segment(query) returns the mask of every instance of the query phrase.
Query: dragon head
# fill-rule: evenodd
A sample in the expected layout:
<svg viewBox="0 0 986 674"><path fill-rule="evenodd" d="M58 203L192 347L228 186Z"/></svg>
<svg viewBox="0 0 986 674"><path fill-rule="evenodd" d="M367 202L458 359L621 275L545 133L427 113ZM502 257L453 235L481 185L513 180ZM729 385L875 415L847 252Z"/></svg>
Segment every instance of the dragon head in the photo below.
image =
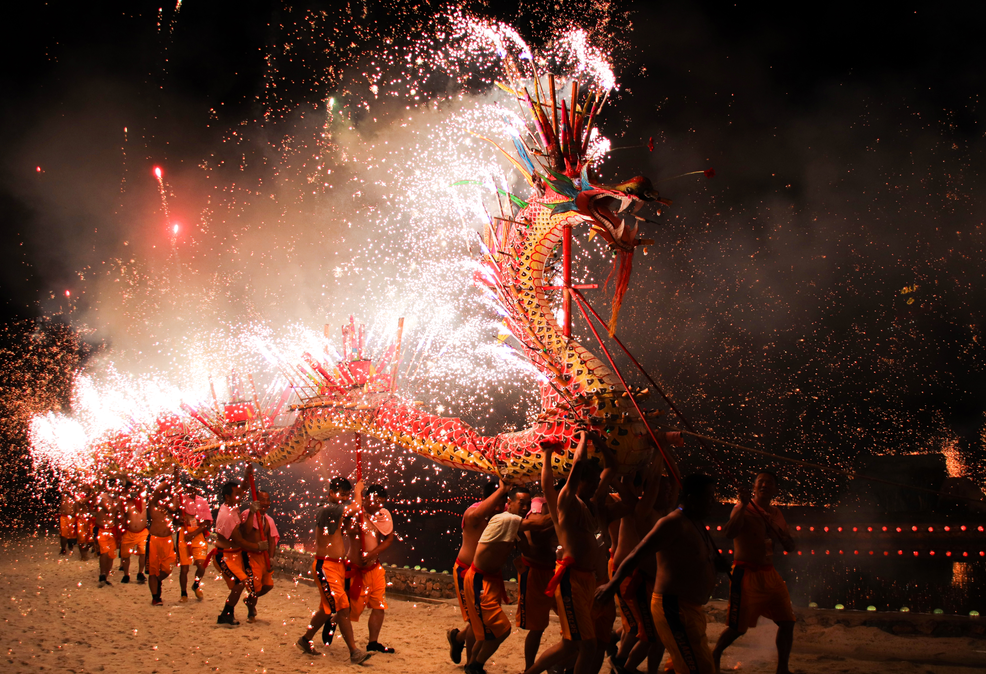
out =
<svg viewBox="0 0 986 674"><path fill-rule="evenodd" d="M549 170L550 176L544 178L553 192L567 198L563 201L551 202L553 215L564 213L576 214L592 227L592 231L602 236L611 247L623 251L630 251L641 242L637 237L640 221L651 221L639 214L640 209L648 202L668 205L669 201L661 199L649 179L643 176L638 176L614 186L594 185L590 180L584 168L579 177L572 178Z"/></svg>

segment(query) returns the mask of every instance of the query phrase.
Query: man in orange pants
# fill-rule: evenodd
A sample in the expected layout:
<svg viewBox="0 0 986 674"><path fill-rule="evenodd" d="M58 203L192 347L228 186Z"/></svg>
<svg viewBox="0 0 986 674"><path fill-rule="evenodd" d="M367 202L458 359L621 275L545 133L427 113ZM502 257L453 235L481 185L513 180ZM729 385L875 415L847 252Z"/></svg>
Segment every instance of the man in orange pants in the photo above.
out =
<svg viewBox="0 0 986 674"><path fill-rule="evenodd" d="M181 509L182 525L179 530L178 545L178 555L180 566L180 574L179 579L181 591L180 602L188 602L187 582L189 569L193 563L196 568L192 591L200 602L204 595L200 585L206 566L208 547L206 539L213 520L208 504L199 492L201 483L193 481L186 487Z"/></svg>
<svg viewBox="0 0 986 674"><path fill-rule="evenodd" d="M385 571L379 561L379 556L389 548L395 538L393 522L390 512L384 506L387 491L380 484L372 484L363 493L362 531L358 526L353 532L350 548L350 560L353 572L349 593L351 608L350 617L353 622L358 622L364 607L368 606L372 610L368 622L368 637L367 652L394 653L395 649L381 645L378 640L387 606L385 601L386 581Z"/></svg>
<svg viewBox="0 0 986 674"><path fill-rule="evenodd" d="M178 469L176 465L172 481L162 481L153 492L149 501L147 511L150 520L147 562L148 584L152 597L152 606L163 606L161 596L161 584L172 572L176 559L174 547L172 522L179 505L174 491L178 483Z"/></svg>
<svg viewBox="0 0 986 674"><path fill-rule="evenodd" d="M256 606L259 598L269 592L274 587L271 571L268 567L268 559L272 559L276 553L279 539L279 534L273 519L268 513L271 501L269 491L257 491L257 510L246 509L241 512L241 531L245 540L258 545L262 541L268 541L268 551L247 551L248 567L248 583L253 582L253 589L244 604L248 607L248 622L255 622L257 614ZM263 530L261 533L259 522L263 522Z"/></svg>

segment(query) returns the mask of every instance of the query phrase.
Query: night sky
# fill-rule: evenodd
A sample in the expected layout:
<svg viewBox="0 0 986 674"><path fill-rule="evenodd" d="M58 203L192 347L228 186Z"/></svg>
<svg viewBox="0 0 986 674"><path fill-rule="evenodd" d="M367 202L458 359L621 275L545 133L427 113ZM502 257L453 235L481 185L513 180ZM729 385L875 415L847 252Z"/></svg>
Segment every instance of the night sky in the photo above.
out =
<svg viewBox="0 0 986 674"><path fill-rule="evenodd" d="M968 3L900 3L879 11L870 5L679 2L617 3L606 12L592 2L466 3L466 11L510 23L535 47L561 24L580 23L611 54L620 89L600 125L616 146L640 145L653 137L656 147L616 151L604 167L604 178L647 174L673 203L646 234L656 242L635 262L635 275L621 315L621 336L699 428L723 438L849 469L866 454L937 452L951 446L954 465L983 485L985 386L982 340L986 291L983 220L984 160L982 14L972 14ZM208 201L202 163L217 156L240 124L258 158L280 143L284 118L294 115L290 134L309 129L299 111L316 109L341 83L357 80L346 57L379 37L420 31L441 3L295 3L187 0L176 7L130 0L126 2L20 4L5 24L0 75L0 263L5 359L23 345L20 325L44 315L77 323L98 305L92 274L107 260L155 256L153 222L161 205L150 167L168 166L175 218L195 224ZM845 482L785 468L785 489L801 503L836 499ZM86 334L83 353L65 367L126 340L104 326ZM211 189L267 178L266 168L210 173ZM310 19L322 11L349 17L329 44ZM261 232L248 245L292 237L254 206ZM300 217L315 217L325 205L298 197ZM316 303L305 296L294 309L309 307L315 326L323 321ZM713 167L714 179L673 176ZM743 470L764 464L727 453ZM708 468L698 453L688 453L687 467ZM483 85L467 81L463 88L480 95ZM606 308L608 292L589 297ZM29 372L25 392L40 386ZM245 283L237 297L258 288Z"/></svg>

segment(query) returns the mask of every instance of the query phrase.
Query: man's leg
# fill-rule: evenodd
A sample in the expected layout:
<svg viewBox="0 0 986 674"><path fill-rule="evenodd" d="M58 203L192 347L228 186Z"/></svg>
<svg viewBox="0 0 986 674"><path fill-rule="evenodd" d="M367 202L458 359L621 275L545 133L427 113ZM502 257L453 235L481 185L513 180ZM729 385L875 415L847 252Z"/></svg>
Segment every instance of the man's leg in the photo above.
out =
<svg viewBox="0 0 986 674"><path fill-rule="evenodd" d="M101 553L99 557L100 574L99 576L100 586L106 585L110 584L107 578L111 570L113 558L107 553Z"/></svg>
<svg viewBox="0 0 986 674"><path fill-rule="evenodd" d="M200 584L205 570L205 559L201 560L195 560L196 571L192 587L193 592L200 601L203 599L204 594L200 588Z"/></svg>
<svg viewBox="0 0 986 674"><path fill-rule="evenodd" d="M776 640L776 644L778 652L778 657L777 674L790 674L789 669L789 659L793 644L793 635L795 622L791 621L781 621L777 623L778 629Z"/></svg>
<svg viewBox="0 0 986 674"><path fill-rule="evenodd" d="M712 654L716 672L720 672L720 664L723 651L742 635L739 631L731 626L727 626L720 635Z"/></svg>
<svg viewBox="0 0 986 674"><path fill-rule="evenodd" d="M67 555L67 538L63 536L60 536L60 555Z"/></svg>
<svg viewBox="0 0 986 674"><path fill-rule="evenodd" d="M526 670L524 674L540 674L557 665L573 661L579 654L579 642L575 642L564 638L563 640L549 648L540 655L531 667Z"/></svg>
<svg viewBox="0 0 986 674"><path fill-rule="evenodd" d="M120 555L121 553L120 562L120 570L123 576L120 583L130 583L130 578L129 574L131 551L129 546L121 546Z"/></svg>
<svg viewBox="0 0 986 674"><path fill-rule="evenodd" d="M543 630L530 630L525 640L525 668L530 669L533 665L536 659L537 655L543 635Z"/></svg>
<svg viewBox="0 0 986 674"><path fill-rule="evenodd" d="M377 608L371 610L370 616L368 622L369 642L377 642L384 621L385 611L382 609L375 609Z"/></svg>
<svg viewBox="0 0 986 674"><path fill-rule="evenodd" d="M359 657L361 662L365 660L368 654L356 647L350 616L350 608L346 607L335 614L335 622L350 652L351 661L356 662Z"/></svg>

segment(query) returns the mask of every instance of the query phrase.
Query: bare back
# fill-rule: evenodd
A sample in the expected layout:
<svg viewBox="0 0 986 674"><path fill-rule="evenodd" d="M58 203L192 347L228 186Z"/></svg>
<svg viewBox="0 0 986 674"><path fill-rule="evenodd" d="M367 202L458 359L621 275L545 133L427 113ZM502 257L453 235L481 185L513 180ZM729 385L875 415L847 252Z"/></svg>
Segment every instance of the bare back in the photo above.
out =
<svg viewBox="0 0 986 674"><path fill-rule="evenodd" d="M565 499L559 498L556 528L559 543L563 550L564 556L574 558L573 567L580 570L597 573L601 564L605 577L606 559L598 542L599 526L598 519L587 504L576 494L572 493Z"/></svg>
<svg viewBox="0 0 986 674"><path fill-rule="evenodd" d="M331 503L320 511L317 518L316 536L317 556L324 557L342 559L346 556L345 544L344 540L345 520L355 514L355 508L341 503Z"/></svg>
<svg viewBox="0 0 986 674"><path fill-rule="evenodd" d="M686 601L698 604L707 604L715 585L714 551L708 544L709 538L700 532L699 527L704 526L688 518L678 509L656 523L655 529L660 530L662 543L656 555L657 569L654 589L655 593L675 595Z"/></svg>

